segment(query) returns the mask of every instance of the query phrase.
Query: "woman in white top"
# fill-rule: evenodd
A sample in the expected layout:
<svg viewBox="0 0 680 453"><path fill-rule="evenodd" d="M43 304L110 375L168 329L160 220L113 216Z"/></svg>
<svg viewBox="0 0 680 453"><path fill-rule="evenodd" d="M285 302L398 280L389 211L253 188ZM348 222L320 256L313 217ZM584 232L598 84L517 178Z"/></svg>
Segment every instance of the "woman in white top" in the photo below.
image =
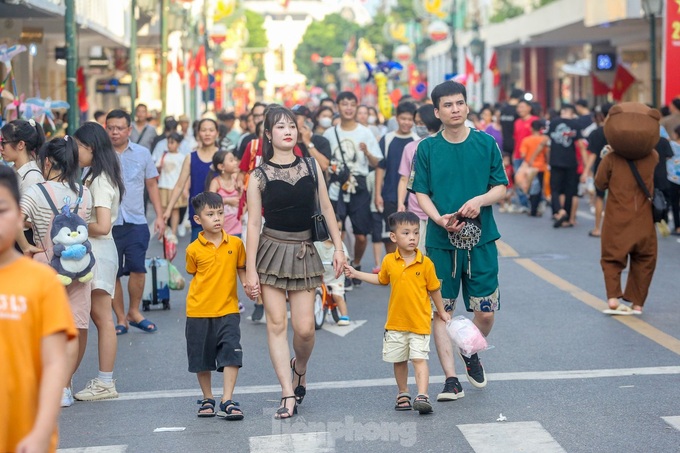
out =
<svg viewBox="0 0 680 453"><path fill-rule="evenodd" d="M19 178L20 192L23 195L29 187L37 183L44 182L44 177L35 160L37 152L44 144L45 138L42 127L32 119L27 121L18 119L5 124L0 130L0 151L4 160L13 163ZM24 232L17 237L17 247L20 251L34 245L32 229L24 229Z"/></svg>
<svg viewBox="0 0 680 453"><path fill-rule="evenodd" d="M39 149L37 162L46 181L29 187L22 196L20 206L27 224L33 228L35 242L39 251L32 248L28 250L24 249L24 253L43 263L49 264L54 254L54 249L51 237L51 227L55 215L48 199L41 187L45 189L55 208L61 210L67 201L71 212L78 206L77 215L89 223L92 205L92 199L89 190L81 185L79 180L78 151L73 137L66 136L62 138L54 138ZM77 369L84 354L90 315L91 291L90 281L81 282L76 279L66 286L70 305L76 328L78 329L78 340L69 341L67 345L67 356L69 371L62 398L62 406L70 406L73 401L70 379Z"/></svg>
<svg viewBox="0 0 680 453"><path fill-rule="evenodd" d="M93 209L88 227L89 238L96 261L91 296L92 302L90 315L98 331L99 374L97 378L90 380L85 389L75 395L75 399L89 401L113 398L118 396L112 376L117 352L117 339L112 314L112 304L118 267L118 256L116 246L111 233L113 223L117 218L120 203L124 190L120 164L109 137L104 128L92 121L82 125L74 134L78 147L78 159L81 168L86 168L83 175L83 182L90 190L93 200Z"/></svg>

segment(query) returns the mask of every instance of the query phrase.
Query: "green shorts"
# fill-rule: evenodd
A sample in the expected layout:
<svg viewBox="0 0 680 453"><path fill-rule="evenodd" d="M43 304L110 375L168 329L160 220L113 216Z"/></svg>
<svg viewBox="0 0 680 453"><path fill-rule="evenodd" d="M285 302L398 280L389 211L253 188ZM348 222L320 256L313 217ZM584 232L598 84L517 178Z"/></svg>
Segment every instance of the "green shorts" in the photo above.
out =
<svg viewBox="0 0 680 453"><path fill-rule="evenodd" d="M437 276L441 283L442 298L445 299L445 311L453 311L455 304L455 300L458 296L462 285L464 303L468 312L478 311L485 312L494 312L500 309L500 301L498 277L498 254L496 245L493 241L483 245L475 247L471 250L468 258L468 251L459 249L447 250L427 247L427 255L434 263Z"/></svg>

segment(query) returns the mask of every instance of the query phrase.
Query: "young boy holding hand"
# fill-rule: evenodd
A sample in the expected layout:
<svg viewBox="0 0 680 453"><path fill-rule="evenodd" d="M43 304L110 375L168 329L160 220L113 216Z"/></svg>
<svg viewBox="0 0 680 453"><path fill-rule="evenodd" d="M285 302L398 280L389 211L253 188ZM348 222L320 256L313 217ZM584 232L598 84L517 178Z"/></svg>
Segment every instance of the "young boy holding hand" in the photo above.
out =
<svg viewBox="0 0 680 453"><path fill-rule="evenodd" d="M439 284L432 261L418 249L420 220L413 212L396 212L389 217L390 239L397 245L397 250L385 256L380 271L377 275L358 271L349 265L345 265L345 275L350 278L357 278L368 283L392 286L388 307L383 346L383 360L394 364L394 372L399 391L394 410L401 411L415 409L421 414L432 413L433 409L428 396L429 373L427 361L429 349L432 311L430 296L441 319L445 322L450 320L450 314L444 310ZM412 405L407 383L408 375L408 359L413 363L418 394Z"/></svg>
<svg viewBox="0 0 680 453"><path fill-rule="evenodd" d="M186 308L187 320L185 333L186 337L189 372L196 373L203 395L197 417L212 417L216 415L227 420L242 420L244 415L237 402L232 400L238 370L242 365L242 351L240 343L240 317L236 284L237 273L242 285L245 280L245 268L246 258L244 245L239 238L227 234L222 229L224 218L222 196L213 192L202 192L194 197L191 201L195 213L194 221L203 227L197 239L188 246L186 252L186 271L193 276L188 292ZM223 396L217 413L211 388L211 373L214 369L223 373Z"/></svg>
<svg viewBox="0 0 680 453"><path fill-rule="evenodd" d="M0 165L0 283L0 365L0 452L56 451L58 441L57 426L63 387L69 372L66 355L66 343L75 339L77 333L65 289L52 268L23 256L14 249L14 240L23 227L23 216L19 207L19 184L13 169Z"/></svg>

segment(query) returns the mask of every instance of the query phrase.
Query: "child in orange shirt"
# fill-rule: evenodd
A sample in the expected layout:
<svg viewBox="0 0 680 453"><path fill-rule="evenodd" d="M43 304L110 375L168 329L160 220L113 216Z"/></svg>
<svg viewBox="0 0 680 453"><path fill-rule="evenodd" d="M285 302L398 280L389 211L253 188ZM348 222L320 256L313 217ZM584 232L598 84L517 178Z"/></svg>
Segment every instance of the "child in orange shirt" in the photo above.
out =
<svg viewBox="0 0 680 453"><path fill-rule="evenodd" d="M524 160L531 167L537 170L536 179L540 188L537 190L532 190L531 185L529 190L530 208L530 216L538 217L538 209L540 202L543 197L544 177L547 167L547 156L546 154L549 149L549 138L543 134L545 126L545 122L541 120L536 120L531 123L532 134L521 141L520 148L520 152Z"/></svg>
<svg viewBox="0 0 680 453"><path fill-rule="evenodd" d="M430 339L432 310L430 296L441 319L445 322L451 319L450 314L444 310L440 287L432 261L418 249L420 220L414 212L398 212L389 216L390 240L397 244L397 250L384 256L379 274L375 274L358 271L351 266L345 264L345 275L349 278L357 278L368 283L384 285L390 284L391 288L383 346L383 360L394 364L394 372L399 391L394 410L401 411L415 409L421 414L432 413L433 409L428 397L429 371L427 363ZM418 393L412 405L407 383L408 373L408 359L413 363Z"/></svg>
<svg viewBox="0 0 680 453"><path fill-rule="evenodd" d="M58 439L57 428L63 385L70 371L66 357L66 343L77 335L66 291L52 268L23 256L14 250L14 240L23 227L22 216L19 206L19 183L11 167L0 166L0 282L0 361L2 368L0 383L0 451L56 451Z"/></svg>

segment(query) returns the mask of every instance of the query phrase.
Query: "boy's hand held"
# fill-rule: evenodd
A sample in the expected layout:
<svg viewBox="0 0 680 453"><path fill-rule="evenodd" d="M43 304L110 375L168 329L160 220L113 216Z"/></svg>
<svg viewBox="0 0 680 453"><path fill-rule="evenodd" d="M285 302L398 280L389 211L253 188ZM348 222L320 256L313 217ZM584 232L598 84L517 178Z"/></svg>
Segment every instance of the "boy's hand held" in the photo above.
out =
<svg viewBox="0 0 680 453"><path fill-rule="evenodd" d="M445 312L441 312L437 311L438 315L441 320L446 323L447 322L451 320L451 316L448 312L444 311Z"/></svg>

